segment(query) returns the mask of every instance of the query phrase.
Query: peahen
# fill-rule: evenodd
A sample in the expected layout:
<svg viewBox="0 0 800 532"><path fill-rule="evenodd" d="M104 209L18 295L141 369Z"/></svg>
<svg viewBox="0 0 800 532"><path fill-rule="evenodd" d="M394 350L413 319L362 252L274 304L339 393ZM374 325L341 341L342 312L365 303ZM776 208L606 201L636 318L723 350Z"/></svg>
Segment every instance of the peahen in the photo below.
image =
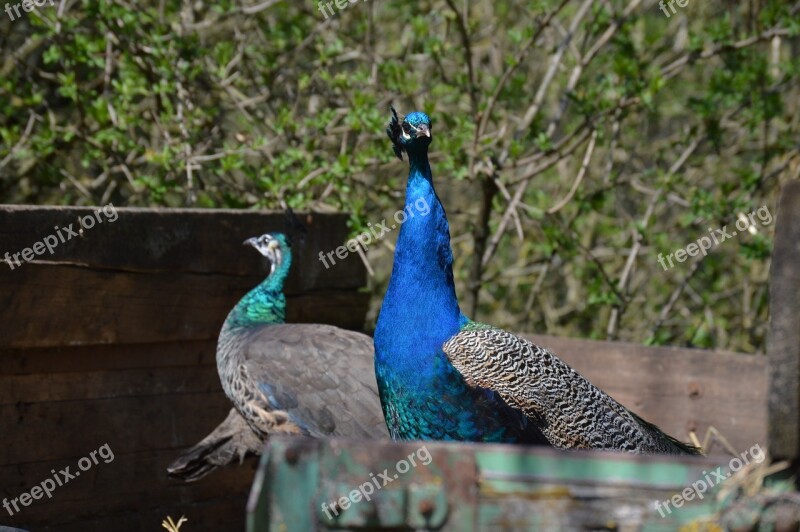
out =
<svg viewBox="0 0 800 532"><path fill-rule="evenodd" d="M277 232L249 239L244 244L252 246L271 262L271 272L262 283L245 295L229 313L220 332L217 349L217 365L223 389L234 406L225 421L206 438L173 462L168 468L169 475L187 480L199 479L217 467L250 454L258 454L263 440L276 433L301 434L317 437L334 436L373 439L388 436L381 410L373 368L373 351L370 337L328 325L308 324L284 324L286 301L282 286L291 266L291 249L286 237Z"/></svg>
<svg viewBox="0 0 800 532"><path fill-rule="evenodd" d="M506 331L472 321L461 313L455 291L448 221L433 186L427 150L432 140L430 119L425 113L413 112L400 121L394 109L387 133L400 160L404 151L409 157L410 169L406 191L406 205L425 200L431 208L427 216L409 217L401 227L395 251L393 270L374 333L375 369L384 415L393 439L425 439L548 444L561 448L592 448L647 453L698 454L700 450L677 441L623 407L550 352Z"/></svg>

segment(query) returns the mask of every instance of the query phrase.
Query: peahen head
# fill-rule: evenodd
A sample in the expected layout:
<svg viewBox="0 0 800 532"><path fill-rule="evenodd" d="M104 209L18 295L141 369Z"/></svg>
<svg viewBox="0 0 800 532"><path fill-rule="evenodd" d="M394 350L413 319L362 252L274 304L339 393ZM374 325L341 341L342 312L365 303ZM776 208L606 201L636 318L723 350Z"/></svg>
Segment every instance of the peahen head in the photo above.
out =
<svg viewBox="0 0 800 532"><path fill-rule="evenodd" d="M271 270L267 278L245 295L231 311L225 322L224 329L229 330L233 328L259 326L266 324L285 323L286 300L283 291L283 285L292 261L290 245L286 236L281 233L268 233L257 237L249 238L242 244L252 246L271 262Z"/></svg>
<svg viewBox="0 0 800 532"><path fill-rule="evenodd" d="M425 113L417 111L411 113L405 116L401 123L399 119L396 110L391 106L392 118L386 130L387 134L392 141L394 152L398 158L402 160L402 152L405 151L410 154L426 151L432 140L431 124L431 120Z"/></svg>
<svg viewBox="0 0 800 532"><path fill-rule="evenodd" d="M271 275L292 257L289 243L285 235L281 233L268 233L260 236L250 238L244 241L243 245L249 245L253 247L271 262Z"/></svg>

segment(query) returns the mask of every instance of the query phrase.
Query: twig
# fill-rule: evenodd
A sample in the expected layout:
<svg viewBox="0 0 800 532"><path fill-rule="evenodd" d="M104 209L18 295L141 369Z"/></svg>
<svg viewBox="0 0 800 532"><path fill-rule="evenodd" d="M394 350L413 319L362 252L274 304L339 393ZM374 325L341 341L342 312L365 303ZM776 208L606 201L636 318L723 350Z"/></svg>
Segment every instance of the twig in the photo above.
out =
<svg viewBox="0 0 800 532"><path fill-rule="evenodd" d="M447 4L456 16L457 27L464 52L464 58L466 65L468 77L468 87L472 112L476 113L478 108L478 104L473 66L472 52L469 34L466 23L466 14L462 15L456 7L453 0L446 0Z"/></svg>
<svg viewBox="0 0 800 532"><path fill-rule="evenodd" d="M249 15L255 14L267 9L273 5L279 2L281 0L266 0L266 1L256 5L250 6L245 6L241 8L242 12Z"/></svg>
<svg viewBox="0 0 800 532"><path fill-rule="evenodd" d="M543 285L544 280L551 267L556 256L555 252L551 254L549 258L542 268L536 281L529 294L525 304L524 311L523 320L521 324L522 330L527 330L528 326L530 323L530 315L534 303Z"/></svg>
<svg viewBox="0 0 800 532"><path fill-rule="evenodd" d="M662 309L657 320L650 331L650 336L653 337L657 331L666 320L670 312L685 288L687 284L699 268L703 261L695 261L691 266L689 271L680 284L672 293L667 303Z"/></svg>
<svg viewBox="0 0 800 532"><path fill-rule="evenodd" d="M665 80L674 76L683 67L697 60L707 59L726 51L736 50L748 47L759 42L770 40L774 37L779 36L788 36L791 32L785 28L773 28L754 36L729 44L719 44L701 52L695 51L681 57L661 69L661 75Z"/></svg>
<svg viewBox="0 0 800 532"><path fill-rule="evenodd" d="M188 519L183 516L179 519L177 523L173 521L173 520L169 515L166 519L162 521L162 527L166 529L170 532L179 532L181 527L184 522L188 522Z"/></svg>
<svg viewBox="0 0 800 532"><path fill-rule="evenodd" d="M92 200L92 196L90 192L73 176L68 172L62 168L58 171L69 180L87 199Z"/></svg>
<svg viewBox="0 0 800 532"><path fill-rule="evenodd" d="M105 59L103 85L103 91L110 119L112 123L115 127L119 127L117 114L112 103L112 99L109 95L111 88L111 75L113 68L113 47L112 42L113 34L107 31L105 36L106 42Z"/></svg>
<svg viewBox="0 0 800 532"><path fill-rule="evenodd" d="M367 257L363 250L360 244L355 248L370 277L374 277L375 274Z"/></svg>
<svg viewBox="0 0 800 532"><path fill-rule="evenodd" d="M548 214L554 214L564 207L572 198L576 192L586 173L595 147L596 140L598 133L598 129L593 129L590 140L588 145L580 168L577 176L570 190L566 196L554 206L547 211Z"/></svg>
<svg viewBox="0 0 800 532"><path fill-rule="evenodd" d="M8 154L0 162L0 168L5 167L13 157L15 152L26 142L32 131L36 118L36 114L29 110L29 120L23 133L17 143L10 149Z"/></svg>
<svg viewBox="0 0 800 532"><path fill-rule="evenodd" d="M522 121L522 125L518 130L525 130L532 123L539 111L543 102L548 89L554 78L557 70L569 45L581 22L585 16L593 0L585 0L573 18L566 36L562 40L558 48L551 58L550 64L542 80L539 85L532 104L526 112Z"/></svg>

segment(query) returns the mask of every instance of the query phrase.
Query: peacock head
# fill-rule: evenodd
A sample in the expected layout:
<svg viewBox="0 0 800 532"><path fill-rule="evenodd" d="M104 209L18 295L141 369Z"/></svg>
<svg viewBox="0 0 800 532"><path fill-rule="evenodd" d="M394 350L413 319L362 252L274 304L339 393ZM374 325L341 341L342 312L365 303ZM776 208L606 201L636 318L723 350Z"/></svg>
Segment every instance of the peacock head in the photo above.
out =
<svg viewBox="0 0 800 532"><path fill-rule="evenodd" d="M282 265L286 258L290 257L290 245L285 235L281 233L268 233L260 236L250 238L244 241L242 245L249 245L253 247L271 262L271 274L280 266Z"/></svg>
<svg viewBox="0 0 800 532"><path fill-rule="evenodd" d="M399 120L396 110L391 106L392 117L389 125L386 130L387 134L392 141L394 152L399 159L402 160L402 152L412 153L426 150L432 141L431 124L431 120L425 113L417 111L406 115L402 121Z"/></svg>

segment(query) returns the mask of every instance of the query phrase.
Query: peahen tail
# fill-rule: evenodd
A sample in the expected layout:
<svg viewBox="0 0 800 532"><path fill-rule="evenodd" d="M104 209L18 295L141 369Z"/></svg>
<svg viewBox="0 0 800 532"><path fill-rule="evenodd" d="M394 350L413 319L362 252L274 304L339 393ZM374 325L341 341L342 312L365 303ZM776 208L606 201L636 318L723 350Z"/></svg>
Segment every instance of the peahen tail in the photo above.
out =
<svg viewBox="0 0 800 532"><path fill-rule="evenodd" d="M257 433L255 434L238 412L233 407L227 417L216 429L200 442L182 454L168 466L167 470L169 477L191 482L201 479L213 471L218 467L227 465L238 459L240 464L246 456L259 455L263 444Z"/></svg>

